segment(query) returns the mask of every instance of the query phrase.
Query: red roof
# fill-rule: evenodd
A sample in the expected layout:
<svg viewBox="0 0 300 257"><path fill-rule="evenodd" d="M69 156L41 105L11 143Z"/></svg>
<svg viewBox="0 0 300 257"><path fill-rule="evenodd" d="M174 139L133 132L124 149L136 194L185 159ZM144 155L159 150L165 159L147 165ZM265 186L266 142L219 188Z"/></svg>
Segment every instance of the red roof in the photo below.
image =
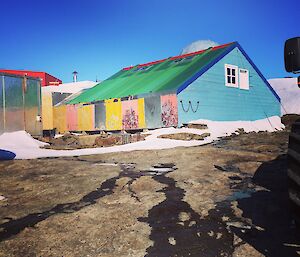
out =
<svg viewBox="0 0 300 257"><path fill-rule="evenodd" d="M205 50L198 51L186 54L176 56L168 58L167 58L160 60L137 65L138 68L139 67L148 66L160 63L168 59L173 60L181 58L186 58L184 57L192 56L196 55L201 54L207 50L209 49L205 49ZM231 44L233 42L217 46L211 48L211 51L218 50L216 49L224 48ZM123 70L129 70L136 66L131 66L123 68Z"/></svg>
<svg viewBox="0 0 300 257"><path fill-rule="evenodd" d="M57 85L57 86L63 82L59 79L45 72L36 71L22 70L15 70L1 69L0 72L17 75L34 77L35 78L40 78L41 80L41 85L44 86L50 86Z"/></svg>

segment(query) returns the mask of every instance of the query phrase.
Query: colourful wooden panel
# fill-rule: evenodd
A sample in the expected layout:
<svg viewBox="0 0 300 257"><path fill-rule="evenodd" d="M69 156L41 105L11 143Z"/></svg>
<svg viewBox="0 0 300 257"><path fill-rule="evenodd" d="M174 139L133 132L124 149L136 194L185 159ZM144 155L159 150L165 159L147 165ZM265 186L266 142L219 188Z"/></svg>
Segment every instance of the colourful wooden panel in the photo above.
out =
<svg viewBox="0 0 300 257"><path fill-rule="evenodd" d="M122 104L122 123L123 129L128 130L134 129L138 129L139 128L139 124L138 105L138 101L136 100L129 100L127 101L123 101Z"/></svg>
<svg viewBox="0 0 300 257"><path fill-rule="evenodd" d="M53 119L54 127L58 133L65 133L67 130L68 132L67 123L66 117L67 115L67 106L65 105L60 105L62 106L57 106L53 107Z"/></svg>
<svg viewBox="0 0 300 257"><path fill-rule="evenodd" d="M176 94L171 94L173 95L165 95L161 96L161 118L163 126L166 127L177 126L178 124L177 98Z"/></svg>
<svg viewBox="0 0 300 257"><path fill-rule="evenodd" d="M78 120L77 109L77 105L67 105L67 114L66 112L67 118L67 125L68 131L77 131L78 129Z"/></svg>
<svg viewBox="0 0 300 257"><path fill-rule="evenodd" d="M90 105L78 105L77 109L78 119L78 130L81 131L91 131L95 130L94 120L95 118L94 113L95 115L94 106L93 104Z"/></svg>
<svg viewBox="0 0 300 257"><path fill-rule="evenodd" d="M161 105L160 96L158 95L151 95L153 96L148 96L144 98L145 113L146 127L149 128L158 128L162 127L161 116Z"/></svg>
<svg viewBox="0 0 300 257"><path fill-rule="evenodd" d="M139 100L138 98L138 107L139 123L139 128L144 128L146 127L145 116L145 111L144 98L140 98Z"/></svg>
<svg viewBox="0 0 300 257"><path fill-rule="evenodd" d="M106 130L121 130L122 128L122 104L120 100L121 99L111 99L109 100L105 100L106 116Z"/></svg>
<svg viewBox="0 0 300 257"><path fill-rule="evenodd" d="M106 129L105 124L106 126L106 113L105 106L104 102L100 102L100 103L95 104L95 129L98 130L104 130Z"/></svg>
<svg viewBox="0 0 300 257"><path fill-rule="evenodd" d="M53 119L53 114L52 97L51 92L43 92L42 95L42 118L43 130L51 130L54 128Z"/></svg>

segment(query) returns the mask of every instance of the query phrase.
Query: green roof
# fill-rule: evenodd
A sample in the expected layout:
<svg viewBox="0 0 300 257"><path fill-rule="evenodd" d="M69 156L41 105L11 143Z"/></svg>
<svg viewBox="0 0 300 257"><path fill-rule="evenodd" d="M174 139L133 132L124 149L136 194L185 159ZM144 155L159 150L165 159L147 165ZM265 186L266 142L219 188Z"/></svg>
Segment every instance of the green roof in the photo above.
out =
<svg viewBox="0 0 300 257"><path fill-rule="evenodd" d="M201 51L184 55L173 57L158 61L126 68L121 70L109 78L103 81L92 88L85 91L75 98L67 102L67 104L88 103L114 98L119 98L123 97L140 95L149 93L166 92L176 92L185 83L186 83L201 70L210 64L230 48L233 43L211 48Z"/></svg>

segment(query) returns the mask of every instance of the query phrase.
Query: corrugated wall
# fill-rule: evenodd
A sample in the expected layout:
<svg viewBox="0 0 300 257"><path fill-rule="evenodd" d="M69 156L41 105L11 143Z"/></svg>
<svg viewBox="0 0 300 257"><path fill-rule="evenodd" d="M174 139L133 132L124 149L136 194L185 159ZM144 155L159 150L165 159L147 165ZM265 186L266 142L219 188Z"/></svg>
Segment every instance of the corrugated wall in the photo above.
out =
<svg viewBox="0 0 300 257"><path fill-rule="evenodd" d="M35 135L39 135L41 133L42 129L42 122L41 122L37 120L37 116L41 116L41 89L39 84L40 82L36 80L28 79L27 80L27 84L24 97L25 107L25 127L27 131L31 131L31 134Z"/></svg>
<svg viewBox="0 0 300 257"><path fill-rule="evenodd" d="M4 76L5 94L5 122L4 124L6 132L10 132L14 131L23 130L25 129L25 120L24 122L25 116L24 111L23 88L23 79L18 77L14 77Z"/></svg>
<svg viewBox="0 0 300 257"><path fill-rule="evenodd" d="M3 96L4 94L4 87L3 83L4 77L2 76L0 76L0 134L4 132L4 108L5 108Z"/></svg>
<svg viewBox="0 0 300 257"><path fill-rule="evenodd" d="M122 104L120 99L112 99L108 100L105 100L106 118L106 129L109 130L122 130Z"/></svg>
<svg viewBox="0 0 300 257"><path fill-rule="evenodd" d="M35 79L19 77L15 76L11 76L4 74L0 74L0 91L1 89L0 98L0 133L16 131L21 130L25 130L33 135L42 135L42 126L41 122L36 118L41 115L41 102L40 81Z"/></svg>

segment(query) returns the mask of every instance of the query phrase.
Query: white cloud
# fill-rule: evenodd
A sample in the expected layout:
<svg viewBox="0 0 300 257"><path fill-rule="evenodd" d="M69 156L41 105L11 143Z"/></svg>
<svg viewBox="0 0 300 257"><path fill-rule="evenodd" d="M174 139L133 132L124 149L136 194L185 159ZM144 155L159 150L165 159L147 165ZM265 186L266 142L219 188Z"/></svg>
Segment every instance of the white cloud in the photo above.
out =
<svg viewBox="0 0 300 257"><path fill-rule="evenodd" d="M184 48L183 49L181 53L181 54L185 54L202 50L206 49L210 47L218 46L219 45L218 43L211 40L200 40L193 42Z"/></svg>

